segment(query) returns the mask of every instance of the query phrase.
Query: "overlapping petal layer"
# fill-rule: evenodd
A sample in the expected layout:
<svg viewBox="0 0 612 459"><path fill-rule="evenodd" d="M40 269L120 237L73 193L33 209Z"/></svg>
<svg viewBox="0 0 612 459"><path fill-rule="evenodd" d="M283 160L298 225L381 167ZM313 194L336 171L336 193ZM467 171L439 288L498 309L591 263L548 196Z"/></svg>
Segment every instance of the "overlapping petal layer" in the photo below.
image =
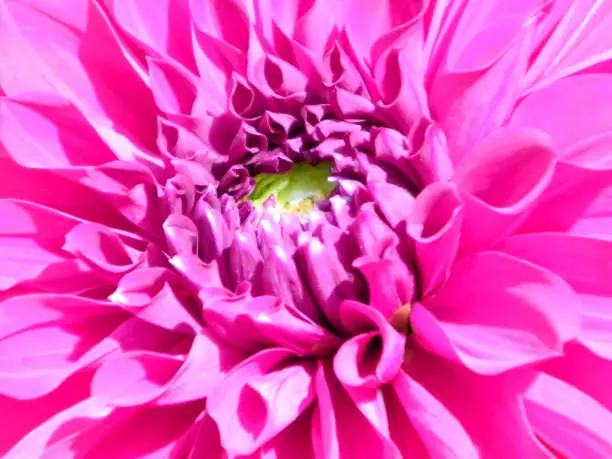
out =
<svg viewBox="0 0 612 459"><path fill-rule="evenodd" d="M509 1L231 0L76 0L68 6L49 0L5 0L0 6L0 402L0 453L5 457L348 458L607 457L612 454L610 431L612 400L602 382L612 370L612 291L609 286L612 224L609 96L612 3L606 0ZM311 182L282 174L324 164L330 181L323 189L309 189ZM254 190L270 199L250 199ZM278 193L293 185L300 193Z"/></svg>

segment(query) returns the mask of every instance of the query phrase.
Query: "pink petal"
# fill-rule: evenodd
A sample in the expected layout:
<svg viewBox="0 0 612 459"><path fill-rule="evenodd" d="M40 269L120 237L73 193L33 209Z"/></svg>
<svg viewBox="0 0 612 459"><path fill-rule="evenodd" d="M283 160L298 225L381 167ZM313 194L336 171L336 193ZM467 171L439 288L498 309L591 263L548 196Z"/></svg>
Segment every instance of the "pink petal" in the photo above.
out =
<svg viewBox="0 0 612 459"><path fill-rule="evenodd" d="M367 459L373 457L380 457L399 458L399 453L389 439L384 437L356 407L354 402L348 395L334 375L332 366L321 361L315 377L317 400L313 417L312 436L315 458L320 459L339 459L347 457L358 459Z"/></svg>
<svg viewBox="0 0 612 459"><path fill-rule="evenodd" d="M147 58L152 92L158 107L167 114L175 114L190 115L192 114L198 91L196 84L197 80L191 74L172 62L151 58Z"/></svg>
<svg viewBox="0 0 612 459"><path fill-rule="evenodd" d="M155 108L149 89L125 57L125 52L114 35L98 3L80 0L74 3L68 12L62 12L60 17L54 17L58 10L51 4L29 6L22 3L3 4L0 10L0 44L5 64L11 68L10 72L0 71L0 84L9 97L24 91L41 91L64 96L84 112L93 116L110 119L119 126L125 128L130 137L137 139L147 147L155 147ZM111 80L117 84L91 84ZM108 130L108 121L98 121L106 125ZM18 27L27 23L30 27Z"/></svg>
<svg viewBox="0 0 612 459"><path fill-rule="evenodd" d="M30 94L17 98L0 100L0 115L2 119L0 126L0 135L4 146L11 157L19 164L30 167L59 168L77 166L99 165L118 159L78 109L67 100L46 94Z"/></svg>
<svg viewBox="0 0 612 459"><path fill-rule="evenodd" d="M458 419L437 399L422 385L404 372L400 372L392 383L392 389L399 406L399 410L403 411L431 457L459 459L478 456L477 449ZM408 450L404 454L410 454Z"/></svg>
<svg viewBox="0 0 612 459"><path fill-rule="evenodd" d="M612 455L612 433L609 428L612 423L612 413L605 407L589 396L563 381L540 372L538 376L525 395L525 406L528 419L535 432L557 451L567 457L594 458L608 457Z"/></svg>
<svg viewBox="0 0 612 459"><path fill-rule="evenodd" d="M20 400L3 396L0 396L0 422L4 428L0 438L0 455L3 455L22 438L55 414L68 408L88 397L91 374L84 372L70 377L55 390L44 396L29 400Z"/></svg>
<svg viewBox="0 0 612 459"><path fill-rule="evenodd" d="M144 268L129 273L122 278L116 290L109 298L113 302L142 319L166 329L185 333L189 333L195 330L199 330L201 326L191 313L183 282L174 272L161 268Z"/></svg>
<svg viewBox="0 0 612 459"><path fill-rule="evenodd" d="M349 276L335 253L327 248L319 239L313 238L298 249L298 262L304 261L297 266L303 267L313 295L325 316L333 323L337 322L340 302L345 299L350 299L354 296ZM326 266L325 272L314 268L317 266Z"/></svg>
<svg viewBox="0 0 612 459"><path fill-rule="evenodd" d="M204 318L208 326L218 334L231 343L238 347L252 351L271 346L289 349L299 355L307 355L320 349L335 349L339 344L340 340L322 327L314 322L294 308L271 296L262 296L254 298L247 297L225 298L204 298Z"/></svg>
<svg viewBox="0 0 612 459"><path fill-rule="evenodd" d="M612 232L612 215L610 215L610 203L612 199L612 172L607 170L597 171L560 162L555 167L553 178L550 184L542 195L541 202L534 207L533 212L525 219L519 231L523 233L552 231L559 232L567 232L605 239L609 239Z"/></svg>
<svg viewBox="0 0 612 459"><path fill-rule="evenodd" d="M608 155L601 157L591 157L587 155L577 155L571 151L581 143L592 140L597 136L609 134L612 120L608 114L607 108L612 101L611 78L609 74L588 74L572 76L558 81L529 95L522 100L512 115L511 124L517 126L527 126L543 130L549 134L554 148L563 159L566 154L571 154L570 160L581 166L590 167L596 166L599 161L607 160ZM582 114L578 119L573 114L579 110ZM583 110L587 105L590 110Z"/></svg>
<svg viewBox="0 0 612 459"><path fill-rule="evenodd" d="M612 411L612 392L609 391L608 376L612 370L612 361L608 358L603 358L597 355L588 349L582 344L577 342L567 343L564 349L564 355L562 359L556 359L545 364L542 368L545 372L568 383L585 394L587 394Z"/></svg>
<svg viewBox="0 0 612 459"><path fill-rule="evenodd" d="M530 90L533 86L541 87L554 81L601 63L610 59L610 41L609 28L612 18L610 5L603 1L576 0L556 2L552 5L548 28L544 30L545 39L531 66L526 79L531 84Z"/></svg>
<svg viewBox="0 0 612 459"><path fill-rule="evenodd" d="M164 54L174 59L191 71L195 71L196 67L193 55L190 14L189 4L188 0L168 1L161 3L155 8L151 8L147 2L142 0L129 0L127 1L114 1L114 17L121 27L145 45L159 53Z"/></svg>
<svg viewBox="0 0 612 459"><path fill-rule="evenodd" d="M412 215L408 219L408 233L414 241L420 270L422 294L425 297L433 293L446 279L455 257L458 248L462 221L462 204L455 188L452 184L438 183L428 187L419 194L415 203Z"/></svg>
<svg viewBox="0 0 612 459"><path fill-rule="evenodd" d="M582 324L579 338L594 351L604 356L612 355L612 340L609 333L612 328L612 290L609 283L609 279L612 272L612 241L602 240L560 233L540 233L514 236L504 241L503 250L506 252L539 265L563 277L577 292L582 305Z"/></svg>
<svg viewBox="0 0 612 459"><path fill-rule="evenodd" d="M405 338L389 325L385 317L376 310L360 303L347 301L341 305L341 319L344 326L352 333L357 334L341 346L334 358L334 370L340 382L347 386L373 388L390 382L396 375L401 367L403 361Z"/></svg>
<svg viewBox="0 0 612 459"><path fill-rule="evenodd" d="M68 453L69 449L64 446L65 441L94 426L111 413L112 409L93 399L86 399L60 412L30 432L15 445L4 457L8 459L19 459L27 457L50 458L54 448L59 452Z"/></svg>
<svg viewBox="0 0 612 459"><path fill-rule="evenodd" d="M180 357L145 351L132 351L106 360L97 371L92 382L92 395L110 406L136 406L149 403L160 395L183 363Z"/></svg>
<svg viewBox="0 0 612 459"><path fill-rule="evenodd" d="M143 259L143 253L131 248L115 233L100 225L88 224L80 224L71 231L66 237L66 242L63 248L68 251L104 272L111 273L124 273L134 268Z"/></svg>
<svg viewBox="0 0 612 459"><path fill-rule="evenodd" d="M59 213L65 212L77 218L102 223L107 226L124 229L129 228L133 229L130 224L105 198L101 193L72 179L58 175L54 171L26 168L18 165L8 158L0 156L0 167L3 172L3 179L0 183L0 197L22 200L55 210ZM0 154L3 149L0 142ZM36 183L35 188L30 184Z"/></svg>
<svg viewBox="0 0 612 459"><path fill-rule="evenodd" d="M406 366L406 373L424 387L455 419L459 420L469 439L460 440L463 435L455 429L456 438L464 448L466 452L470 452L470 443L477 449L476 457L488 458L499 457L526 457L542 459L550 459L551 455L535 436L526 416L520 395L525 391L532 378L532 371L516 371L494 376L483 376L439 358L415 347ZM420 425L420 433L426 445L433 449L429 453L435 457L445 451L442 444L436 450L433 436L425 434L425 425L413 418L415 428ZM468 455L464 457L475 457Z"/></svg>
<svg viewBox="0 0 612 459"><path fill-rule="evenodd" d="M397 50L392 50L386 58L386 63L381 85L383 97L380 107L386 113L396 122L402 132L408 133L411 127L422 117L429 117L429 111L426 101L425 89L419 82L417 72L411 68L411 62L417 58L410 53L402 53ZM410 43L416 50L420 43Z"/></svg>
<svg viewBox="0 0 612 459"><path fill-rule="evenodd" d="M315 372L315 364L311 362L293 360L293 356L288 350L272 349L260 353L245 361L231 372L224 381L207 399L207 409L219 427L222 444L225 450L233 454L250 454L274 437L299 417L313 402L315 396L312 378Z"/></svg>
<svg viewBox="0 0 612 459"><path fill-rule="evenodd" d="M466 156L457 166L453 179L460 191L470 194L464 197L464 215L460 250L467 251L490 246L500 239L517 224L517 220L531 207L544 190L551 179L553 171L554 157L545 135L537 131L514 128L506 128L498 131L477 145L472 153Z"/></svg>
<svg viewBox="0 0 612 459"><path fill-rule="evenodd" d="M21 399L38 397L52 391L70 376L92 362L116 349L117 345L110 342L102 342L125 318L121 311L109 303L99 302L78 297L51 295L27 295L14 297L0 303L0 387L0 393Z"/></svg>
<svg viewBox="0 0 612 459"><path fill-rule="evenodd" d="M411 314L411 324L417 335L418 340L427 348L451 360L460 362L477 372L487 374L496 373L552 357L560 353L564 341L572 339L578 332L580 304L574 292L562 279L550 272L515 258L495 252L482 252L462 259L455 266L447 282L437 295L426 301L424 306L416 303Z"/></svg>
<svg viewBox="0 0 612 459"><path fill-rule="evenodd" d="M473 42L466 48L452 70L457 69L456 73L444 74L435 81L430 93L430 105L433 119L438 121L446 134L450 151L455 162L461 159L469 150L471 146L485 138L501 126L510 112L519 94L521 80L526 71L532 37L534 32L533 22L522 25L517 29L516 16L509 16L513 19L504 20L473 38ZM500 52L499 37L512 38L511 42L506 39L507 47L502 54L491 62L480 62L474 57L490 56L495 53L486 49L493 43L494 52ZM478 30L472 26L472 31Z"/></svg>

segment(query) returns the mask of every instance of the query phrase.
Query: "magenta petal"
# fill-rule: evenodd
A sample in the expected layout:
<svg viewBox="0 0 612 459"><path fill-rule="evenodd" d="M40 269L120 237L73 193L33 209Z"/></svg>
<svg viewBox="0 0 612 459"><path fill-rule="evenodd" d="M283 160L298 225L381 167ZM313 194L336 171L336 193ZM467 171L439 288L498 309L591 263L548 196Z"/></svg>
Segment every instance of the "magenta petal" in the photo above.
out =
<svg viewBox="0 0 612 459"><path fill-rule="evenodd" d="M190 313L188 308L185 308L186 297L185 292L181 292L185 287L176 274L171 271L160 268L144 268L127 274L121 280L116 291L109 297L113 302L142 319L166 329L185 333L189 333L194 330L199 330L201 326Z"/></svg>
<svg viewBox="0 0 612 459"><path fill-rule="evenodd" d="M448 458L458 459L478 456L476 447L458 419L437 399L422 385L404 372L400 372L392 382L392 387L400 406L411 422L412 426L419 434L420 438L431 457Z"/></svg>
<svg viewBox="0 0 612 459"><path fill-rule="evenodd" d="M271 296L261 296L254 298L247 297L225 298L204 298L204 318L209 326L218 334L238 347L250 350L257 350L273 345L292 350L299 355L305 355L316 352L318 348L332 349L338 346L339 339L294 308Z"/></svg>
<svg viewBox="0 0 612 459"><path fill-rule="evenodd" d="M13 447L4 457L8 459L20 459L26 457L36 457L45 458L49 449L55 443L60 445L59 452L68 453L67 448L61 448L63 439L75 436L99 423L101 419L110 414L113 409L106 406L99 401L90 398L61 411L30 432ZM58 433L64 425L65 427L59 436Z"/></svg>
<svg viewBox="0 0 612 459"><path fill-rule="evenodd" d="M343 325L355 336L342 345L334 358L334 370L339 380L346 386L372 388L390 382L398 372L403 362L405 337L401 335L391 326L380 312L363 304L351 301L342 302L340 313Z"/></svg>
<svg viewBox="0 0 612 459"><path fill-rule="evenodd" d="M528 418L535 432L557 451L567 457L594 458L599 458L612 456L612 433L608 426L612 425L612 413L605 407L581 391L561 380L555 378L544 373L540 373L525 395L525 407Z"/></svg>
<svg viewBox="0 0 612 459"><path fill-rule="evenodd" d="M516 126L527 126L543 130L549 134L552 140L552 144L561 157L579 144L595 136L610 133L612 120L607 109L612 100L611 81L610 74L587 74L569 77L553 83L529 95L518 105L511 119L511 123ZM587 157L585 162L578 158L574 158L579 165L588 166L593 163ZM573 114L578 110L582 114L578 120ZM587 105L590 110L583 110Z"/></svg>
<svg viewBox="0 0 612 459"><path fill-rule="evenodd" d="M320 362L315 378L317 401L313 417L312 440L316 458L342 459L346 457L358 459L368 459L372 457L383 457L398 458L399 454L389 438L385 438L381 433L363 414L358 411L354 401L350 397L335 376L330 364Z"/></svg>
<svg viewBox="0 0 612 459"><path fill-rule="evenodd" d="M84 116L75 106L65 99L42 93L22 96L18 99L0 99L0 111L2 118L0 125L0 135L3 144L10 156L19 164L30 167L65 168L76 166L94 166L118 159Z"/></svg>
<svg viewBox="0 0 612 459"><path fill-rule="evenodd" d="M543 192L551 179L553 173L554 157L546 135L537 131L519 128L506 128L498 131L477 145L457 166L453 180L457 185L459 191L468 194L464 198L464 215L460 250L467 251L490 246L503 237L534 204Z"/></svg>
<svg viewBox="0 0 612 459"><path fill-rule="evenodd" d="M195 71L196 67L193 55L192 39L190 32L189 0L166 0L153 8L144 0L128 0L126 1L113 1L114 15L121 27L144 44L159 53L165 54L181 63L190 70Z"/></svg>
<svg viewBox="0 0 612 459"><path fill-rule="evenodd" d="M124 314L111 303L94 301L78 297L51 295L27 295L14 297L0 303L0 391L12 397L22 399L34 398L45 394L56 388L69 376L103 356L116 349L117 343L102 342L125 318Z"/></svg>
<svg viewBox="0 0 612 459"><path fill-rule="evenodd" d="M197 95L197 80L189 73L174 63L152 58L147 59L152 92L158 107L163 111L169 114L191 115Z"/></svg>
<svg viewBox="0 0 612 459"><path fill-rule="evenodd" d="M564 342L573 338L578 334L580 303L574 291L559 277L550 272L515 258L495 252L482 252L463 259L456 264L447 282L438 294L425 302L425 307L416 303L411 315L411 323L419 341L427 348L452 360L462 362L475 371L487 374L500 372L559 355Z"/></svg>
<svg viewBox="0 0 612 459"><path fill-rule="evenodd" d="M420 193L415 203L412 215L408 219L408 232L414 241L420 270L422 294L425 297L431 294L445 281L453 262L458 248L462 221L462 203L453 184L438 183L430 186Z"/></svg>
<svg viewBox="0 0 612 459"><path fill-rule="evenodd" d="M295 420L311 405L315 396L312 378L315 372L315 363L296 360L291 352L278 349L271 349L257 354L245 361L231 372L220 386L207 399L207 410L219 427L222 444L226 450L234 454L250 454L274 437Z"/></svg>
<svg viewBox="0 0 612 459"><path fill-rule="evenodd" d="M502 126L521 90L520 82L525 73L530 53L529 48L535 28L534 21L528 22L521 27L513 38L508 47L499 57L483 67L478 59L491 54L486 48L492 43L496 46L500 37L506 38L516 31L516 20L508 20L497 28L492 27L474 38L478 42L474 49L465 49L456 65L458 71L443 75L436 80L431 90L429 102L434 119L438 119L447 136L452 156L456 163L467 153L470 147Z"/></svg>
<svg viewBox="0 0 612 459"><path fill-rule="evenodd" d="M110 406L138 406L149 402L159 396L181 365L181 358L177 356L172 356L146 351L132 351L106 360L97 371L92 382L92 395Z"/></svg>
<svg viewBox="0 0 612 459"><path fill-rule="evenodd" d="M319 239L313 238L298 249L298 260L305 271L312 293L324 315L333 323L337 323L340 303L343 299L351 299L353 295L351 282L348 274L335 253L327 248ZM315 268L318 266L326 266L325 272Z"/></svg>
<svg viewBox="0 0 612 459"><path fill-rule="evenodd" d="M560 233L540 233L513 236L507 239L502 247L505 252L539 265L563 277L576 291L581 301L582 317L579 337L582 342L595 352L606 357L612 355L612 337L609 332L612 328L612 289L608 280L612 274L612 241Z"/></svg>

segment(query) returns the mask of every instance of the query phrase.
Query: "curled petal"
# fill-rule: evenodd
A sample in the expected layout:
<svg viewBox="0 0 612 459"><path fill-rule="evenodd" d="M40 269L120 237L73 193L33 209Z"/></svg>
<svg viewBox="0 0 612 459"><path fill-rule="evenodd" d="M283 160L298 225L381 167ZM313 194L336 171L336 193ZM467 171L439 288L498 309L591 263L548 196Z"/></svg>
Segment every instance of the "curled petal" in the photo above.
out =
<svg viewBox="0 0 612 459"><path fill-rule="evenodd" d="M465 198L461 245L459 250L466 251L489 246L499 240L519 222L542 194L552 177L554 166L554 156L549 144L547 136L541 132L527 129L506 128L496 132L476 146L473 152L469 155L457 166L453 179L460 191L468 194Z"/></svg>
<svg viewBox="0 0 612 459"><path fill-rule="evenodd" d="M373 388L389 382L395 377L403 362L405 338L396 331L379 312L362 304L346 300L341 307L341 319L346 328L356 335L341 346L334 359L334 370L339 380L346 386Z"/></svg>
<svg viewBox="0 0 612 459"><path fill-rule="evenodd" d="M271 349L257 354L245 361L231 372L224 381L207 399L207 408L210 415L216 422L220 432L222 444L225 450L237 454L250 454L273 438L294 421L311 405L315 398L313 379L316 368L314 363L303 361L296 361L292 353L278 349Z"/></svg>
<svg viewBox="0 0 612 459"><path fill-rule="evenodd" d="M439 183L430 186L420 193L415 203L413 213L408 221L408 233L414 241L421 275L422 295L425 297L433 293L447 278L456 255L459 244L462 219L462 204L455 187L451 184Z"/></svg>

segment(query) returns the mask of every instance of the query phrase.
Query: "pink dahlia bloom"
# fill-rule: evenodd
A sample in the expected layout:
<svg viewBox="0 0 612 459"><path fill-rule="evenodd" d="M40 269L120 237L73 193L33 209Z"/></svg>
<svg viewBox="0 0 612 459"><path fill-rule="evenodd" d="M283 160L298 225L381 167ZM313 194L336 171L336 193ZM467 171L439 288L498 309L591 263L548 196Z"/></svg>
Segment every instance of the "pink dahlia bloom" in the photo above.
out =
<svg viewBox="0 0 612 459"><path fill-rule="evenodd" d="M373 458L612 458L612 283L612 0L89 0L0 0L0 455L8 459L67 458L346 459Z"/></svg>

